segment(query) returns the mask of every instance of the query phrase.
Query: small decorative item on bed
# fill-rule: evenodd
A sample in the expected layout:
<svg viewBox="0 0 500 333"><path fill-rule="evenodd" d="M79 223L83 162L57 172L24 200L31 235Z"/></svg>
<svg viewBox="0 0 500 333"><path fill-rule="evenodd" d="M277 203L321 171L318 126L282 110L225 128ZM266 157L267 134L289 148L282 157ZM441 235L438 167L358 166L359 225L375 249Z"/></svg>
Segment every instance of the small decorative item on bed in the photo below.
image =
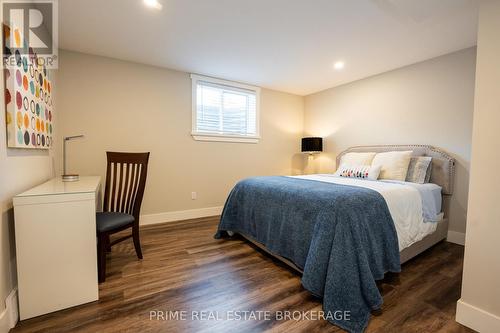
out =
<svg viewBox="0 0 500 333"><path fill-rule="evenodd" d="M332 318L332 323L351 332L363 332L367 325L372 311L381 308L383 301L375 282L383 278L386 272L399 272L402 263L445 238L447 230L447 220L443 219L441 193L446 197L452 194L454 169L454 160L444 152L431 146L412 145L408 146L374 146L350 148L337 156L337 165L341 166L335 174L297 176L259 177L242 180L232 190L226 202L215 238L227 237L231 232L238 233L277 258L303 273L302 285L312 293L323 298L324 311L350 311L350 318ZM432 157L430 183L421 184L405 181L412 157L425 156ZM384 179L369 173L373 170L384 170ZM364 171L365 177L346 177L342 175L362 175Z"/></svg>
<svg viewBox="0 0 500 333"><path fill-rule="evenodd" d="M356 178L366 179L377 180L379 176L381 168L380 166L371 166L363 165L353 166L344 164L337 170L336 175L341 177Z"/></svg>

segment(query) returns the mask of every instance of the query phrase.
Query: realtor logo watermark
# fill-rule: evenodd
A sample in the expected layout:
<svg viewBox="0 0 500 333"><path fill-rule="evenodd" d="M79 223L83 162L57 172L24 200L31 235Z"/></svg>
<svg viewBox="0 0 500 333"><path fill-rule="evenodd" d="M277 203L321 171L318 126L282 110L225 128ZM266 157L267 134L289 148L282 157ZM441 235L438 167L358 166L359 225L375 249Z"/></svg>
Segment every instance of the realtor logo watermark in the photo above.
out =
<svg viewBox="0 0 500 333"><path fill-rule="evenodd" d="M58 64L58 42L58 22L57 10L58 4L57 0L1 0L3 24L3 45L4 49L3 62L3 66L8 68L18 66L23 56L27 56L34 63L38 66L44 66L48 69L52 69L57 68Z"/></svg>
<svg viewBox="0 0 500 333"><path fill-rule="evenodd" d="M254 321L266 321L273 320L277 321L324 320L335 321L333 320L351 321L351 311L275 311L273 312L265 310L260 311L252 310L244 310L224 311L226 312L203 310L204 311L166 310L151 310L149 313L149 320L154 321Z"/></svg>

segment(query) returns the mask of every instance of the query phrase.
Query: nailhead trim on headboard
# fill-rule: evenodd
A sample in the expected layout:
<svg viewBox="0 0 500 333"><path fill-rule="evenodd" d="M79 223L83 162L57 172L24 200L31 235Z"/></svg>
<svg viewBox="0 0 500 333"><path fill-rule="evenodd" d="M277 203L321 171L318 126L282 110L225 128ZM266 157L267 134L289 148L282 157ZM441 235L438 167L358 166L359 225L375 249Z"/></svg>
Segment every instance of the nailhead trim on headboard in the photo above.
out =
<svg viewBox="0 0 500 333"><path fill-rule="evenodd" d="M431 175L431 182L434 182L443 188L443 194L448 195L452 195L454 186L455 168L455 159L441 149L428 145L374 145L372 146L355 146L347 149L338 154L337 159L336 157L337 169L340 165L341 157L347 153L352 152L380 152L395 151L410 150L414 151L415 156L429 156L433 157L433 167ZM438 165L437 160L444 164L442 169Z"/></svg>

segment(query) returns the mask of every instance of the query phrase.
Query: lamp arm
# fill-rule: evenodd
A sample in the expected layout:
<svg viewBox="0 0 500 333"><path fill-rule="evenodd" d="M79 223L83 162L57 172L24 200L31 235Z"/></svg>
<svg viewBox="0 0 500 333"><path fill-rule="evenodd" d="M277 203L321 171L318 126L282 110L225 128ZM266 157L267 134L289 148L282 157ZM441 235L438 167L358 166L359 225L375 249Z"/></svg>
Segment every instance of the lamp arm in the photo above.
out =
<svg viewBox="0 0 500 333"><path fill-rule="evenodd" d="M64 137L64 141L67 141L78 138L82 138L85 136L83 135L74 135L76 136L72 136Z"/></svg>

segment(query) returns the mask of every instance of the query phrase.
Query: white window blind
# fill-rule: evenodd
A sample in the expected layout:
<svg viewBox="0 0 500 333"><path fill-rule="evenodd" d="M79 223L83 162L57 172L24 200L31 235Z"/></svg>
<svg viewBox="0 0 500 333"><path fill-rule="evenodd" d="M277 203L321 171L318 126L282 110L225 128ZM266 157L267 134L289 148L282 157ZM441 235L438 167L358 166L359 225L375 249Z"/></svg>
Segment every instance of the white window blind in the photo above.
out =
<svg viewBox="0 0 500 333"><path fill-rule="evenodd" d="M258 88L221 80L196 76L193 75L193 135L197 140L224 141L255 142L258 138L258 98L259 90Z"/></svg>

